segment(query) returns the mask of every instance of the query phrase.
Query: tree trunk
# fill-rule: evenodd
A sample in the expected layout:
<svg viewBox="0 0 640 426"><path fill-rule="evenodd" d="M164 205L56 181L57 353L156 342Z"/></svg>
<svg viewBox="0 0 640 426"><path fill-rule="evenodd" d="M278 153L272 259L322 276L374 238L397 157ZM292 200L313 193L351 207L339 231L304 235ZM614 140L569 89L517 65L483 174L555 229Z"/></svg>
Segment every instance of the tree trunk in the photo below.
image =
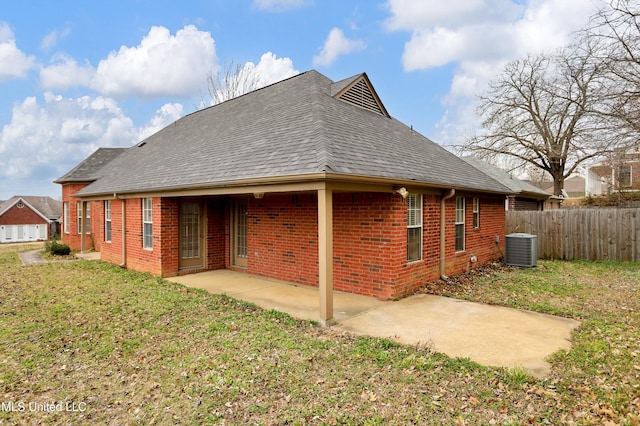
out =
<svg viewBox="0 0 640 426"><path fill-rule="evenodd" d="M555 177L554 180L554 195L558 196L562 196L562 192L564 188L564 177L560 176L561 177Z"/></svg>

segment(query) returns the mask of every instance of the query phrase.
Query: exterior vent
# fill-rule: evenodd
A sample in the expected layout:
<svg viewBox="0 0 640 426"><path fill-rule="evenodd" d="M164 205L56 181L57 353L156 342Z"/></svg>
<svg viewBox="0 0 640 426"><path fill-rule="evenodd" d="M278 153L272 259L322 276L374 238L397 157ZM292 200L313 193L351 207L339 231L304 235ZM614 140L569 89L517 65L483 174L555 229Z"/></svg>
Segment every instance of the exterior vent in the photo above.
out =
<svg viewBox="0 0 640 426"><path fill-rule="evenodd" d="M364 78L358 80L345 91L338 96L339 99L377 113L383 115L388 116L387 112L381 104L379 100L367 83Z"/></svg>
<svg viewBox="0 0 640 426"><path fill-rule="evenodd" d="M537 264L537 236L535 235L520 233L514 233L512 234L506 235L505 242L506 246L505 251L505 263L510 266L529 267L535 267Z"/></svg>

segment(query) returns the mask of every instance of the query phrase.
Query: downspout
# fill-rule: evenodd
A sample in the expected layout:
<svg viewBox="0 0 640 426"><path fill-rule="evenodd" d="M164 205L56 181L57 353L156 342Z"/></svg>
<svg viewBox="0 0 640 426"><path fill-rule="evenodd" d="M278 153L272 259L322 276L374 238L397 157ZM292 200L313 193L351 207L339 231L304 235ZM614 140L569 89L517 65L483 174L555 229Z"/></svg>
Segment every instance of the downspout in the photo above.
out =
<svg viewBox="0 0 640 426"><path fill-rule="evenodd" d="M446 216L445 205L446 200L452 198L455 194L455 189L450 189L448 193L441 198L440 215L440 279L447 280L448 278L445 273L445 269L446 257L445 252L446 248L445 241L445 220Z"/></svg>
<svg viewBox="0 0 640 426"><path fill-rule="evenodd" d="M126 258L126 199L121 199L122 205L122 261L119 266L125 269L127 265ZM114 199L118 199L117 193L114 193Z"/></svg>

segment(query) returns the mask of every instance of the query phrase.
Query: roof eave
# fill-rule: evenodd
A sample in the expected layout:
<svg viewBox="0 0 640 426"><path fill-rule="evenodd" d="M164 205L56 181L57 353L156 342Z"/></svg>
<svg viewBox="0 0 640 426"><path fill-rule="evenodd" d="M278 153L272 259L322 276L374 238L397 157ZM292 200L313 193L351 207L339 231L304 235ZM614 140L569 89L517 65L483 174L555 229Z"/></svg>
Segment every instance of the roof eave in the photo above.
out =
<svg viewBox="0 0 640 426"><path fill-rule="evenodd" d="M483 193L501 195L509 195L514 193L505 186L505 190L497 190L466 187L462 186L389 177L360 175L331 172L317 172L308 174L253 178L214 183L178 186L172 186L116 191L108 191L81 193L84 189L73 194L74 197L88 200L93 199L135 198L154 196L169 197L175 196L220 195L243 194L261 192L285 192L310 191L334 186L338 189L358 188L362 190L379 191L393 191L393 188L402 186L420 190L434 189L438 191L453 189L460 191Z"/></svg>

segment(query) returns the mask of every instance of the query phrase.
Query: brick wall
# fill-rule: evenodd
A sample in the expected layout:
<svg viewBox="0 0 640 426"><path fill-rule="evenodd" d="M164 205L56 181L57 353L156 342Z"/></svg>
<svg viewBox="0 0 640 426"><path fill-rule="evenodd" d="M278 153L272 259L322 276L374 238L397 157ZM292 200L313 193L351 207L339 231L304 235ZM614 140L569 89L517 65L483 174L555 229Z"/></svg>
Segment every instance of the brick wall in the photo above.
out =
<svg viewBox="0 0 640 426"><path fill-rule="evenodd" d="M248 198L247 218L248 222L248 265L247 269L249 273L303 284L318 285L317 202L317 196L313 194L304 194L286 195L268 194L262 199Z"/></svg>
<svg viewBox="0 0 640 426"><path fill-rule="evenodd" d="M63 210L61 220L62 224L61 233L63 242L69 245L72 250L81 250L81 233L78 232L78 221L77 223L78 214L77 205L81 200L71 196L76 192L87 186L89 183L72 183L62 185L62 194ZM89 203L90 214L89 231L85 236L85 250L93 249L100 250L100 244L104 237L102 233L104 230L103 216L101 216L103 210L102 201L94 201ZM69 208L68 213L69 233L64 232L64 203L68 203Z"/></svg>
<svg viewBox="0 0 640 426"><path fill-rule="evenodd" d="M521 198L522 197L508 196L508 202L509 210L512 211L536 210L540 210L540 204L542 203L533 199Z"/></svg>
<svg viewBox="0 0 640 426"><path fill-rule="evenodd" d="M338 290L377 297L381 299L387 299L393 297L397 271L401 264L406 263L406 203L399 195L372 193L336 193L334 197L334 288Z"/></svg>
<svg viewBox="0 0 640 426"><path fill-rule="evenodd" d="M163 239L162 208L163 203L166 204L171 203L171 199L152 198L152 202L153 236L151 249L143 248L142 199L130 199L126 200L126 228L125 232L126 236L126 247L127 267L135 270L148 272L157 275L163 275L162 260L162 243ZM168 264L171 264L171 259L166 259ZM170 242L171 238L164 238Z"/></svg>
<svg viewBox="0 0 640 426"><path fill-rule="evenodd" d="M440 233L440 195L423 195L423 237L422 260L407 263L407 202L396 194L374 193L334 193L334 289L371 296L384 300L405 296L424 284L439 279ZM313 193L295 194L268 194L262 199L242 197L247 202L248 246L247 272L295 283L318 286L317 196ZM126 200L126 237L127 267L163 276L192 272L179 270L179 216L180 198L153 198L153 249L143 249L141 198ZM504 197L480 195L480 227L473 228L473 194L458 194L466 197L465 251L455 252L455 197L446 201L446 274L453 275L491 260L501 258L504 250L505 218ZM234 268L229 255L231 230L230 211L232 199L213 197L206 199L206 261L203 269ZM104 242L104 223L103 202L92 202L92 234L95 246L100 246L103 260L118 264L122 262L122 200L112 200L112 241ZM70 199L71 233L66 236L69 241L79 243L79 237L73 239L76 229L74 200ZM78 190L67 187L62 194ZM478 262L470 262L473 255Z"/></svg>
<svg viewBox="0 0 640 426"><path fill-rule="evenodd" d="M207 240L206 244L207 250L207 268L212 270L225 268L225 259L229 251L229 237L226 231L226 225L228 216L228 203L226 199L222 198L212 198L207 200L206 204L207 214Z"/></svg>
<svg viewBox="0 0 640 426"><path fill-rule="evenodd" d="M38 224L48 224L48 222L26 204L25 203L23 208L18 208L16 203L2 215L0 217L0 225L15 225Z"/></svg>

